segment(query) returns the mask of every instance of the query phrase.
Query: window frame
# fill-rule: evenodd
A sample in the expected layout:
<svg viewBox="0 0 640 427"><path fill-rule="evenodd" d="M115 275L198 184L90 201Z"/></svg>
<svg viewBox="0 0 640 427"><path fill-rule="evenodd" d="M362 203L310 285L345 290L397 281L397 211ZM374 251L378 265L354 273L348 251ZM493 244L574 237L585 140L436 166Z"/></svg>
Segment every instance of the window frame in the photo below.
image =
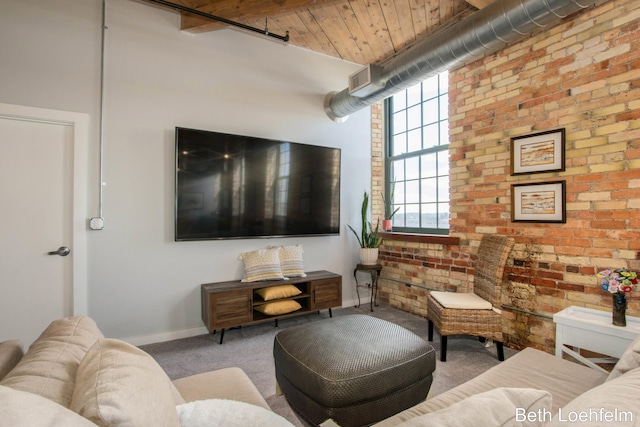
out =
<svg viewBox="0 0 640 427"><path fill-rule="evenodd" d="M442 108L438 108L438 117L435 123L438 123L438 144L430 147L403 153L393 156L394 130L394 113L393 96L384 100L384 108L383 112L384 122L384 187L386 196L392 194L391 185L396 183L391 176L392 162L400 160L405 160L409 158L417 158L419 169L417 181L418 185L419 198L418 202L419 212L418 219L421 225L423 218L422 210L424 204L422 200L422 182L424 178L422 172L422 156L438 153L445 153L449 163L449 148L450 142L446 134L446 144L442 144L441 122L449 119L449 114L443 119L441 115ZM450 177L449 168L446 174L441 175L438 171L438 160L436 155L436 181L434 203L436 207L436 228L430 227L413 227L399 226L394 223L392 232L428 235L448 235L450 231L451 202L450 197L450 180L447 188L448 194L446 200L448 204L448 217L446 227L439 227L439 222L440 187L438 181L440 177ZM412 129L404 129L404 133L408 134L411 130L420 129L422 145L424 147L424 104L435 98L445 97L449 104L448 94L449 90L448 86L445 93L441 92L439 80L437 94L424 100L424 84L420 81L420 100L418 104L407 105L403 106L406 111L420 104L420 127ZM428 122L431 126L435 122ZM442 79L439 73L438 80ZM407 93L408 88L402 92ZM405 178L404 182L410 181ZM449 128L447 124L447 133Z"/></svg>

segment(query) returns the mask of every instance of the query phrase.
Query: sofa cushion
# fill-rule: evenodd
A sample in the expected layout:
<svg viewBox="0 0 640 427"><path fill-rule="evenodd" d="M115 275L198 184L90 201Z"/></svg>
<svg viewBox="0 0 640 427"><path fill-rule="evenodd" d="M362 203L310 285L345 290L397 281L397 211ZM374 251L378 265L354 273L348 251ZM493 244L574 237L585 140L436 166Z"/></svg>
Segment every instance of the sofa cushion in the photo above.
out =
<svg viewBox="0 0 640 427"><path fill-rule="evenodd" d="M241 253L238 258L244 262L245 272L245 277L240 281L245 282L251 282L267 280L285 279L282 273L280 265L279 250L277 247L272 249L265 249Z"/></svg>
<svg viewBox="0 0 640 427"><path fill-rule="evenodd" d="M243 370L237 367L230 367L202 373L174 380L173 382L180 394L187 402L191 401L207 399L230 399L244 402L270 409L269 405Z"/></svg>
<svg viewBox="0 0 640 427"><path fill-rule="evenodd" d="M178 405L176 409L182 427L218 427L241 426L264 427L294 427L291 423L281 416L271 411L259 406L252 405L248 403L223 399L211 399L207 400L201 400Z"/></svg>
<svg viewBox="0 0 640 427"><path fill-rule="evenodd" d="M640 335L638 335L630 344L620 358L608 376L607 381L612 380L636 368L640 367Z"/></svg>
<svg viewBox="0 0 640 427"><path fill-rule="evenodd" d="M6 341L0 342L0 381L6 376L8 372L12 370L22 358L24 354L22 343L20 340L10 340Z"/></svg>
<svg viewBox="0 0 640 427"><path fill-rule="evenodd" d="M0 425L5 426L53 427L55 426L74 427L96 427L93 423L72 411L50 400L32 393L26 392L3 386L0 386Z"/></svg>
<svg viewBox="0 0 640 427"><path fill-rule="evenodd" d="M557 427L569 425L578 425L582 427L614 425L618 427L627 426L637 426L637 422L640 416L640 368L636 368L624 374L589 390L580 395L563 407L558 409L549 425L551 427Z"/></svg>
<svg viewBox="0 0 640 427"><path fill-rule="evenodd" d="M68 408L70 404L73 391L77 368L87 351L96 341L103 336L93 320L86 316L76 316L63 318L53 321L29 348L27 352L14 369L7 374L0 384L19 390L30 392L47 398Z"/></svg>
<svg viewBox="0 0 640 427"><path fill-rule="evenodd" d="M490 391L475 395L440 410L413 418L401 424L402 427L418 427L431 425L442 427L475 427L479 425L485 425L494 427L507 426L543 426L552 417L545 418L544 414L551 414L552 398L548 391L526 388L498 388Z"/></svg>
<svg viewBox="0 0 640 427"><path fill-rule="evenodd" d="M168 426L179 426L175 405L185 403L164 371L150 355L128 343L113 339L100 339L89 350L79 366L70 408L100 426Z"/></svg>

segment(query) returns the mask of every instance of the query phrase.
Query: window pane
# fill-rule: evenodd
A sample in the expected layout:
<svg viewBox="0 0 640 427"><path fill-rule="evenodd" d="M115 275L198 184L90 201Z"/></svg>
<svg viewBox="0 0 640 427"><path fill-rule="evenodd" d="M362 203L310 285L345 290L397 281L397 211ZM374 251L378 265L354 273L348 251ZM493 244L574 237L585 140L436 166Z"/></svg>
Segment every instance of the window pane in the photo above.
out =
<svg viewBox="0 0 640 427"><path fill-rule="evenodd" d="M423 82L423 100L427 100L436 97L438 94L438 77L437 75L428 79Z"/></svg>
<svg viewBox="0 0 640 427"><path fill-rule="evenodd" d="M406 175L405 179L408 180L416 179L420 177L420 166L418 157L412 157L405 160L406 170Z"/></svg>
<svg viewBox="0 0 640 427"><path fill-rule="evenodd" d="M404 132L407 130L406 125L406 110L403 110L398 112L393 115L393 130L394 134L398 134L399 133Z"/></svg>
<svg viewBox="0 0 640 427"><path fill-rule="evenodd" d="M393 111L396 112L398 111L406 108L406 94L405 92L401 92L393 96Z"/></svg>
<svg viewBox="0 0 640 427"><path fill-rule="evenodd" d="M393 144L392 148L393 152L392 154L394 155L398 155L402 154L406 152L406 147L407 143L406 139L407 137L406 133L401 133L403 134L395 135L393 138Z"/></svg>
<svg viewBox="0 0 640 427"><path fill-rule="evenodd" d="M420 194L419 191L419 180L414 180L412 181L407 181L405 186L406 192L406 198L405 203L419 203Z"/></svg>
<svg viewBox="0 0 640 427"><path fill-rule="evenodd" d="M406 90L407 94L407 105L410 106L418 104L421 102L421 86L420 84L416 84Z"/></svg>
<svg viewBox="0 0 640 427"><path fill-rule="evenodd" d="M438 202L448 202L449 200L449 177L447 176L442 176L438 178L438 196L437 198Z"/></svg>
<svg viewBox="0 0 640 427"><path fill-rule="evenodd" d="M443 145L440 143L439 128L439 123L434 123L424 127L424 133L423 148L429 148L434 147L438 145Z"/></svg>
<svg viewBox="0 0 640 427"><path fill-rule="evenodd" d="M422 202L437 202L437 178L430 178L428 179L422 179L421 184Z"/></svg>
<svg viewBox="0 0 640 427"><path fill-rule="evenodd" d="M404 166L404 160L397 160L392 163L391 175L394 181L402 181L406 180ZM403 192L403 188L397 188L396 195Z"/></svg>
<svg viewBox="0 0 640 427"><path fill-rule="evenodd" d="M433 123L438 121L438 98L434 98L434 99L424 102L423 107L423 123L428 124Z"/></svg>
<svg viewBox="0 0 640 427"><path fill-rule="evenodd" d="M407 112L408 120L407 129L414 129L420 127L422 123L421 118L421 106L417 105L408 109Z"/></svg>
<svg viewBox="0 0 640 427"><path fill-rule="evenodd" d="M433 153L431 154L425 154L422 158L422 165L420 168L420 176L423 178L430 178L438 175L438 171L436 168L436 161L437 157L435 156L439 153Z"/></svg>
<svg viewBox="0 0 640 427"><path fill-rule="evenodd" d="M419 214L419 204L414 204L412 205L406 205L406 214L405 219L406 227L411 227L416 228L420 227Z"/></svg>
<svg viewBox="0 0 640 427"><path fill-rule="evenodd" d="M408 152L413 152L418 151L422 149L422 129L418 128L408 133Z"/></svg>
<svg viewBox="0 0 640 427"><path fill-rule="evenodd" d="M447 122L446 120L439 123L440 133L439 145L445 145L449 144L448 131L449 131L448 126L448 120Z"/></svg>
<svg viewBox="0 0 640 427"><path fill-rule="evenodd" d="M440 115L439 119L441 120L449 118L448 117L448 101L447 97L443 97L439 99L440 107L440 109L439 113Z"/></svg>
<svg viewBox="0 0 640 427"><path fill-rule="evenodd" d="M449 212L449 204L447 203L438 203L438 209L439 213L438 218L438 227L436 228L444 229L448 229L449 227L449 221L450 217Z"/></svg>
<svg viewBox="0 0 640 427"><path fill-rule="evenodd" d="M393 216L392 221L392 226L399 227L405 227L405 213L404 206L405 205L401 206L399 211Z"/></svg>
<svg viewBox="0 0 640 427"><path fill-rule="evenodd" d="M422 204L422 227L429 228L437 228L437 206L434 202L429 204Z"/></svg>
<svg viewBox="0 0 640 427"><path fill-rule="evenodd" d="M443 94L448 93L448 72L444 72L439 75L440 85L439 83L440 89L440 93Z"/></svg>

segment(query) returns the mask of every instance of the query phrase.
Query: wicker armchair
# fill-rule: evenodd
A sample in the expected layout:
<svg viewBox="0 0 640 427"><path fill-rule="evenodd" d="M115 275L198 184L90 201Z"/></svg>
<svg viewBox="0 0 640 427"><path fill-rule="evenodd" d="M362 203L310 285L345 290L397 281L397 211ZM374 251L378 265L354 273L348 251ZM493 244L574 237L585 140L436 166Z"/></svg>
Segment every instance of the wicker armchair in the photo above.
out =
<svg viewBox="0 0 640 427"><path fill-rule="evenodd" d="M433 341L433 330L434 324L441 337L441 348L440 361L446 361L447 338L450 335L471 335L486 339L492 339L496 344L499 361L504 361L502 326L501 303L501 288L505 264L514 243L514 239L504 236L484 235L478 248L477 259L474 266L474 280L472 293L459 293L432 291L427 300L428 340Z"/></svg>

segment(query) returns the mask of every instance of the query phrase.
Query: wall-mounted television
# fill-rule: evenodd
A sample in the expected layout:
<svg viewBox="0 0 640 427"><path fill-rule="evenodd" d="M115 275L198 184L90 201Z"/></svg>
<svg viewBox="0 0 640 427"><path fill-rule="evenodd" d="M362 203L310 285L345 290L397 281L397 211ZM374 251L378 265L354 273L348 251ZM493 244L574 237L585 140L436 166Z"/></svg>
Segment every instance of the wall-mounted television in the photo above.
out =
<svg viewBox="0 0 640 427"><path fill-rule="evenodd" d="M175 185L175 241L329 235L340 234L340 175L341 149L216 132L176 127L175 136L176 162Z"/></svg>

